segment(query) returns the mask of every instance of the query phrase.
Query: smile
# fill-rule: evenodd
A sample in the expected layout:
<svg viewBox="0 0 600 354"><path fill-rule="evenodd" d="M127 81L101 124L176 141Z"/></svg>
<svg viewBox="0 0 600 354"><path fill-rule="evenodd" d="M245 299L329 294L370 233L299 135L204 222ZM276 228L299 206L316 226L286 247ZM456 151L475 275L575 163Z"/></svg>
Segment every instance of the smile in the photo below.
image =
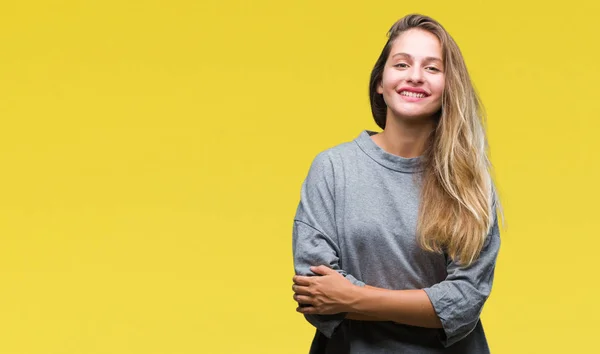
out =
<svg viewBox="0 0 600 354"><path fill-rule="evenodd" d="M402 91L401 90L400 95L408 97L419 98L423 98L427 97L427 95L423 93L418 93L407 91Z"/></svg>

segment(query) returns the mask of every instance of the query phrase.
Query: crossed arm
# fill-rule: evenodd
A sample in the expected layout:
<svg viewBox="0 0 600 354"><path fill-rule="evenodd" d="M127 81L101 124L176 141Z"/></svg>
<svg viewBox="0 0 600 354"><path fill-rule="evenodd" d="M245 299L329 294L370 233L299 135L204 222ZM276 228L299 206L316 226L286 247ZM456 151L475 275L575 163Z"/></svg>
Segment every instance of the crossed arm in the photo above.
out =
<svg viewBox="0 0 600 354"><path fill-rule="evenodd" d="M326 314L347 313L345 319L369 321L391 321L408 325L432 328L441 328L442 324L434 309L428 296L423 290L390 290L368 286L361 287L353 284L336 271L324 266L310 268L317 276L295 276L293 288L294 298L300 305L296 311L306 314Z"/></svg>

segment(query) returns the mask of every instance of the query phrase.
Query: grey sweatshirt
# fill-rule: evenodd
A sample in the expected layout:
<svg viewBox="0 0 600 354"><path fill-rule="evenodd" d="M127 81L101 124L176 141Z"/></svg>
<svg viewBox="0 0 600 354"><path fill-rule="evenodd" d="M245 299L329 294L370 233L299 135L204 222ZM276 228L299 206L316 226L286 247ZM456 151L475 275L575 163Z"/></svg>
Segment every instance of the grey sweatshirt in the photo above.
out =
<svg viewBox="0 0 600 354"><path fill-rule="evenodd" d="M315 275L309 270L309 266L326 265L338 271L354 284L360 286L369 285L393 290L424 289L443 325L443 329L431 329L388 322L357 321L345 319L345 313L333 315L305 315L306 319L317 329L310 349L310 353L416 353L420 354L433 353L479 354L490 353L479 317L484 304L491 291L496 259L500 245L500 240L497 220L493 224L479 258L470 267L460 267L446 255L424 251L417 245L416 226L420 190L418 179L420 158L405 158L385 152L369 137L376 133L365 129L354 141L343 143L323 151L316 156L302 185L300 199L293 225L293 252L295 273L301 275Z"/></svg>

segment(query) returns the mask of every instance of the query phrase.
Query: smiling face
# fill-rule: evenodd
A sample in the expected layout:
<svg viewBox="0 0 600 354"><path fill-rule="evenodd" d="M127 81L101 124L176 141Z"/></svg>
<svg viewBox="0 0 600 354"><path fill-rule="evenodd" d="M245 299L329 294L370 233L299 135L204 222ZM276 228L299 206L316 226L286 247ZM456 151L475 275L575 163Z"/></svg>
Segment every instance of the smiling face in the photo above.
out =
<svg viewBox="0 0 600 354"><path fill-rule="evenodd" d="M383 71L382 79L377 88L377 93L382 94L387 107L387 118L395 117L401 119L432 119L441 108L445 82L445 77L442 59L442 48L439 40L435 35L427 31L419 29L410 29L398 36L393 43Z"/></svg>

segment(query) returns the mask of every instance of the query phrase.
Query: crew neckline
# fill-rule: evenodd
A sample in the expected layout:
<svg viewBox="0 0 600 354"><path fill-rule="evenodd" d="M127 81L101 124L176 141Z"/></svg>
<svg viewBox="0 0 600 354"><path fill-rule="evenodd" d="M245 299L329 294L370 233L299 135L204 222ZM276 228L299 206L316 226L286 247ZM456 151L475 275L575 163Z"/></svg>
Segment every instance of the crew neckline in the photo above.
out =
<svg viewBox="0 0 600 354"><path fill-rule="evenodd" d="M421 162L422 158L421 156L411 158L407 158L397 155L389 153L376 144L371 137L378 132L367 130L363 130L355 140L360 149L371 158L381 165L392 170L408 173L412 173L421 172L422 170Z"/></svg>

